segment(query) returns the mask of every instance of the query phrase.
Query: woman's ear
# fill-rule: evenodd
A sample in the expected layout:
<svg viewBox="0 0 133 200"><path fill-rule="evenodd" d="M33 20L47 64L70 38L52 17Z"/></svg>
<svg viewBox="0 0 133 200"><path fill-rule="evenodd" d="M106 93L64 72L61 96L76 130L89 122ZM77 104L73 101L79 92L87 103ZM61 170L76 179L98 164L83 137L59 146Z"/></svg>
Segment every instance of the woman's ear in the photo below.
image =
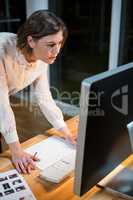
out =
<svg viewBox="0 0 133 200"><path fill-rule="evenodd" d="M27 42L32 49L35 47L35 41L34 41L32 36L28 35L30 36L27 36Z"/></svg>

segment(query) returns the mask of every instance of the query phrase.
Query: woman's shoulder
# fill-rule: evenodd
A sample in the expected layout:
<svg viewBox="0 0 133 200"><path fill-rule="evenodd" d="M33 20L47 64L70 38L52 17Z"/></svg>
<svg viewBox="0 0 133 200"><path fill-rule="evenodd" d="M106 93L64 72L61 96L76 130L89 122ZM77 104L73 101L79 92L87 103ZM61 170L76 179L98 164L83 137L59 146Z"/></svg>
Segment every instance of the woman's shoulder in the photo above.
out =
<svg viewBox="0 0 133 200"><path fill-rule="evenodd" d="M15 33L5 32L0 32L0 45L3 44L7 43L10 44L15 41L16 41L16 34Z"/></svg>
<svg viewBox="0 0 133 200"><path fill-rule="evenodd" d="M4 56L5 52L7 54L14 51L16 48L16 34L7 32L0 32L0 56Z"/></svg>
<svg viewBox="0 0 133 200"><path fill-rule="evenodd" d="M16 36L16 34L11 32L0 32L0 36L7 37L11 37Z"/></svg>

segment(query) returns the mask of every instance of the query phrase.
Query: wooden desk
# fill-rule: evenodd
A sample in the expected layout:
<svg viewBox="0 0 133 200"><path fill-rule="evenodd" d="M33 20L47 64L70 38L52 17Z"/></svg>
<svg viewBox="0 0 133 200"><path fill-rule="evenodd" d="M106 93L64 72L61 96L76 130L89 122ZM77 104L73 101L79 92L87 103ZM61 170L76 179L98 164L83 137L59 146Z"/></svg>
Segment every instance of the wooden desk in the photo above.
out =
<svg viewBox="0 0 133 200"><path fill-rule="evenodd" d="M29 175L23 175L23 176L27 182L34 194L37 200L121 200L121 198L118 198L114 196L95 186L87 193L83 196L79 197L73 194L73 179L72 177L67 179L61 183L59 184L53 184L46 182L44 183L40 182L39 177L38 179L39 170L35 170ZM0 155L0 172L2 172L8 170L13 169L13 167L9 158L10 155L8 151L7 151ZM22 145L25 149L26 148L46 138L46 136L42 135L38 135L23 143ZM77 131L78 123L78 119L76 116L75 118L68 120L67 123L73 134ZM52 134L60 135L59 132L54 130L55 129L51 129L47 131L46 135L54 135ZM131 155L123 164L126 165L130 163L133 158Z"/></svg>

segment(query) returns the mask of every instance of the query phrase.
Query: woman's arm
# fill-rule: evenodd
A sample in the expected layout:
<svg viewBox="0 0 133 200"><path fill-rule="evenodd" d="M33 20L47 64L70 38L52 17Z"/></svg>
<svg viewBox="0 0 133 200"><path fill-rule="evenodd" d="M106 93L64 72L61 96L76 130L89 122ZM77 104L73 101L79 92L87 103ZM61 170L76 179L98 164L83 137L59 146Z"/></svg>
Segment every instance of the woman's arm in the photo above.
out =
<svg viewBox="0 0 133 200"><path fill-rule="evenodd" d="M4 67L4 65L1 60L0 63L0 131L4 137L6 142L9 146L10 150L11 150L12 160L17 170L21 173L21 172L25 173L30 172L31 169L35 167L35 165L33 161L32 156L24 152L23 151L20 144L18 137L16 128L16 124L14 114L10 105L9 97L8 92L8 86L6 78L6 73ZM31 168L27 168L27 163L30 163Z"/></svg>
<svg viewBox="0 0 133 200"><path fill-rule="evenodd" d="M47 68L45 65L43 71L42 69L42 74L35 80L33 85L34 87L34 91L37 101L38 104L41 110L47 119L54 127L55 128L60 131L64 133L65 138L66 138L73 143L74 143L74 138L67 126L65 122L64 121L63 116L61 111L57 106L55 102L52 97L49 86L48 78L47 73Z"/></svg>
<svg viewBox="0 0 133 200"><path fill-rule="evenodd" d="M9 97L8 92L8 86L6 78L6 73L4 67L4 65L1 60L0 63L0 130L5 139L5 140L7 144L10 143L14 142L19 141L16 129L16 124L14 114L10 105Z"/></svg>

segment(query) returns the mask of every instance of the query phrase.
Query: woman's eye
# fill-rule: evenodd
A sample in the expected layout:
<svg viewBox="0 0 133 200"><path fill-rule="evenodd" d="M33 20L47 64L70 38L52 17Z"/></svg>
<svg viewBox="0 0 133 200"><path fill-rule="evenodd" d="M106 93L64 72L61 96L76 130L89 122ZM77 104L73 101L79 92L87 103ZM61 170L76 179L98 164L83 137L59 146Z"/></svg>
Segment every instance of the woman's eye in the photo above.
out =
<svg viewBox="0 0 133 200"><path fill-rule="evenodd" d="M53 48L57 45L58 45L59 48L62 44L62 42L59 42L61 43L56 44L52 43L54 44L47 44L48 49L49 48Z"/></svg>
<svg viewBox="0 0 133 200"><path fill-rule="evenodd" d="M49 44L48 47L53 48L55 45L56 44Z"/></svg>

